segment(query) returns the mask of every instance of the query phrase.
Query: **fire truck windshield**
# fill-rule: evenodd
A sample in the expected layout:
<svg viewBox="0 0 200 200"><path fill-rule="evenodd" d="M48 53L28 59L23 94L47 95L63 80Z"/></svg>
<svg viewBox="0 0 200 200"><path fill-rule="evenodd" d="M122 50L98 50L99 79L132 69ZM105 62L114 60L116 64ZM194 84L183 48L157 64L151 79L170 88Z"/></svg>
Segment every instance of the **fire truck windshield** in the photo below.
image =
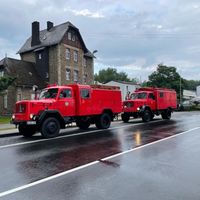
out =
<svg viewBox="0 0 200 200"><path fill-rule="evenodd" d="M56 98L58 91L58 89L56 88L52 88L50 89L46 89L42 90L42 91L39 96L39 99L45 99Z"/></svg>
<svg viewBox="0 0 200 200"><path fill-rule="evenodd" d="M133 93L131 94L131 98L132 100L137 99L146 99L147 97L147 93L141 92L143 93Z"/></svg>

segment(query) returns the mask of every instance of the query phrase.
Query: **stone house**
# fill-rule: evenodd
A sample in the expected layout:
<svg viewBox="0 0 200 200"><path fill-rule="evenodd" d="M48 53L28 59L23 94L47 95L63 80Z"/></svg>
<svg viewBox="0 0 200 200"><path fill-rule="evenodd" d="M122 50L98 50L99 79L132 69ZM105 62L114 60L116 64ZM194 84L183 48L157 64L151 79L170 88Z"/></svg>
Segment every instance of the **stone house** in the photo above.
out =
<svg viewBox="0 0 200 200"><path fill-rule="evenodd" d="M64 84L77 82L83 84L92 84L94 79L94 74L93 63L94 55L87 49L85 44L78 29L74 25L69 22L54 26L52 22L47 21L47 29L40 31L40 27L39 22L36 21L32 23L32 36L29 38L27 40L18 52L20 55L22 60L31 62L36 63L36 70L42 77L45 81L51 84L56 83L60 85Z"/></svg>
<svg viewBox="0 0 200 200"><path fill-rule="evenodd" d="M93 61L95 57L87 48L77 27L75 27L72 23L68 22L56 26L51 22L47 21L47 28L41 31L39 22L36 21L32 23L32 34L21 47L17 53L20 54L21 60L19 60L7 57L0 61L0 76L9 75L17 78L14 85L9 87L0 98L0 115L9 114L13 113L14 106L16 101L24 99L33 99L34 97L33 86L36 85L39 89L43 88L48 84L57 84L61 85L70 83L91 84L94 82L94 70Z"/></svg>

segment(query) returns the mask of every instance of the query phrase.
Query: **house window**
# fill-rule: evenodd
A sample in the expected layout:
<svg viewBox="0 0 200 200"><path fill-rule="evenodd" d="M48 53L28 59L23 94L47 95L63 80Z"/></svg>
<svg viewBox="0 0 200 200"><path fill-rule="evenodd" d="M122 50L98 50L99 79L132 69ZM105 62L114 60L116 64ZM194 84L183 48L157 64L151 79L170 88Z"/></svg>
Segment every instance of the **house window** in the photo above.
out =
<svg viewBox="0 0 200 200"><path fill-rule="evenodd" d="M66 50L66 59L69 60L70 60L70 49L68 47Z"/></svg>
<svg viewBox="0 0 200 200"><path fill-rule="evenodd" d="M18 94L17 97L17 101L21 101L22 99L22 94Z"/></svg>
<svg viewBox="0 0 200 200"><path fill-rule="evenodd" d="M86 83L87 81L87 77L86 73L83 77L83 83Z"/></svg>
<svg viewBox="0 0 200 200"><path fill-rule="evenodd" d="M70 69L67 68L66 71L66 80L70 80L71 73Z"/></svg>
<svg viewBox="0 0 200 200"><path fill-rule="evenodd" d="M83 62L82 63L83 67L86 67L86 60L83 56Z"/></svg>
<svg viewBox="0 0 200 200"><path fill-rule="evenodd" d="M35 94L31 94L31 100L35 100L37 95Z"/></svg>
<svg viewBox="0 0 200 200"><path fill-rule="evenodd" d="M72 35L72 41L76 41L75 40L76 37L74 32Z"/></svg>
<svg viewBox="0 0 200 200"><path fill-rule="evenodd" d="M4 75L4 71L0 71L0 77L3 77Z"/></svg>
<svg viewBox="0 0 200 200"><path fill-rule="evenodd" d="M74 70L74 81L77 82L78 82L78 70Z"/></svg>
<svg viewBox="0 0 200 200"><path fill-rule="evenodd" d="M7 103L8 100L7 95L4 95L3 100L4 109L7 109L8 105L8 101Z"/></svg>
<svg viewBox="0 0 200 200"><path fill-rule="evenodd" d="M74 62L78 62L78 51L74 51Z"/></svg>
<svg viewBox="0 0 200 200"><path fill-rule="evenodd" d="M68 32L68 40L72 40L72 36L71 32Z"/></svg>

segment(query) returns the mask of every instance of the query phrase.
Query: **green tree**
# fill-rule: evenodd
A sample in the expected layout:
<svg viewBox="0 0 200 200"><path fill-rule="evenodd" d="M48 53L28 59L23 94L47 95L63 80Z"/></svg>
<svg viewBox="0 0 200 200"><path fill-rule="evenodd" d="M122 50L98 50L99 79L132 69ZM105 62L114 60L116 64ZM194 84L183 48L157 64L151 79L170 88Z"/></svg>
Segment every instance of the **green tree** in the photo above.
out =
<svg viewBox="0 0 200 200"><path fill-rule="evenodd" d="M131 81L128 77L128 75L124 72L120 72L118 73L116 69L112 68L106 68L108 69L103 69L99 71L99 73L94 75L94 80L102 83L106 83L110 81L124 81L131 82Z"/></svg>
<svg viewBox="0 0 200 200"><path fill-rule="evenodd" d="M177 72L175 67L168 66L161 64L159 64L155 72L152 73L149 77L149 81L145 82L146 86L159 87L175 89L177 93L178 99L180 95L180 84L181 82L182 88L181 86L181 91L182 89L185 84L185 80L181 78L181 77L178 72ZM182 90L181 92L182 94Z"/></svg>
<svg viewBox="0 0 200 200"><path fill-rule="evenodd" d="M184 89L191 90L196 90L196 87L200 85L200 81L196 80L184 80L185 85L184 83Z"/></svg>
<svg viewBox="0 0 200 200"><path fill-rule="evenodd" d="M9 76L4 76L6 77L1 77L0 80L0 94L5 90L11 85L12 85L12 84L15 80L16 78L11 77Z"/></svg>

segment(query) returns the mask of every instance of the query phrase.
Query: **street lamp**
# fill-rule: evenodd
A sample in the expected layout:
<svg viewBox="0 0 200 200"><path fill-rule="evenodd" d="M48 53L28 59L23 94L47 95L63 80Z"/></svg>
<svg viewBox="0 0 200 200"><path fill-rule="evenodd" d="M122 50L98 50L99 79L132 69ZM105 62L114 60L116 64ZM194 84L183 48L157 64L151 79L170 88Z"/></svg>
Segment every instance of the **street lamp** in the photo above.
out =
<svg viewBox="0 0 200 200"><path fill-rule="evenodd" d="M98 52L98 50L94 50L92 53L94 54Z"/></svg>

